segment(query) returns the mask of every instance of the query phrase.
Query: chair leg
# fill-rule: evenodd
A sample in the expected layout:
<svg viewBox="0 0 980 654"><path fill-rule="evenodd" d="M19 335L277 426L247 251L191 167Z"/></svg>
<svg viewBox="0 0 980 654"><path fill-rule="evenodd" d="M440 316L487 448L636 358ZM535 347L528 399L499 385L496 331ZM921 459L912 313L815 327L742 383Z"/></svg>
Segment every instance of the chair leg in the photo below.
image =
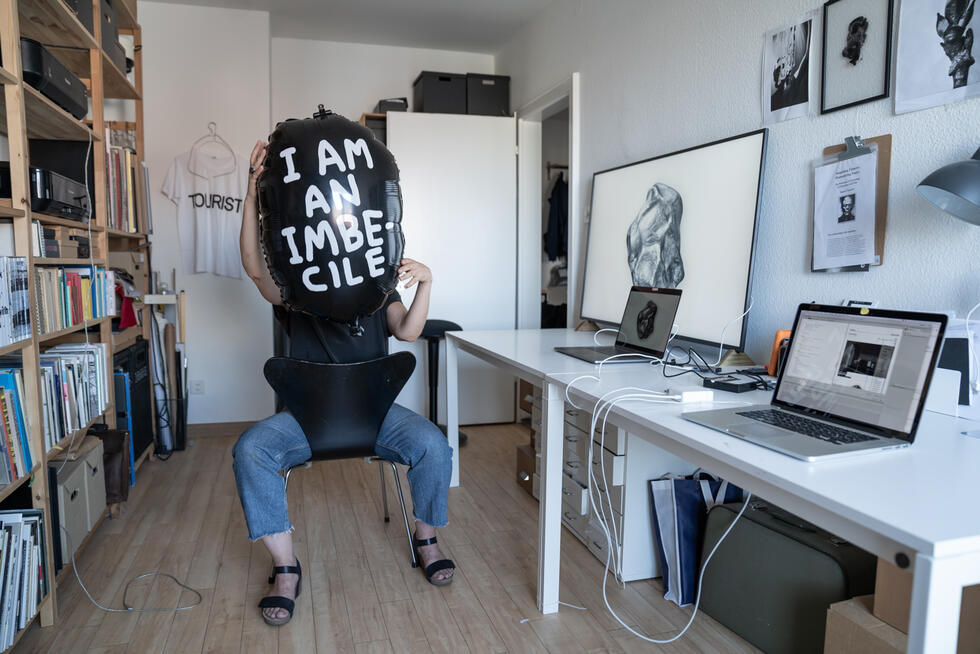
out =
<svg viewBox="0 0 980 654"><path fill-rule="evenodd" d="M393 462L389 462L393 471L396 487L398 494L405 527L411 553L412 567L415 568L420 564L416 557L414 544L412 541L412 535L407 514L401 483L398 475L396 466Z"/></svg>
<svg viewBox="0 0 980 654"><path fill-rule="evenodd" d="M386 489L386 485L384 471L384 462L379 462L379 468L381 484L381 493L383 502L384 514L384 522L389 523L390 521Z"/></svg>

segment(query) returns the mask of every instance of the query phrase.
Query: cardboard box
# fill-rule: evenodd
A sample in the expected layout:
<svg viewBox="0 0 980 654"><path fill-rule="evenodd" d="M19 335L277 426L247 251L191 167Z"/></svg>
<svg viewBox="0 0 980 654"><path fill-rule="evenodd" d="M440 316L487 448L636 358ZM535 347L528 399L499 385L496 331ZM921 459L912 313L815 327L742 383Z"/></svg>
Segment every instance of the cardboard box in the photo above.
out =
<svg viewBox="0 0 980 654"><path fill-rule="evenodd" d="M913 576L911 571L901 569L887 560L879 557L877 566L873 613L879 619L907 635L909 627ZM958 638L957 654L974 654L980 651L980 584L963 588Z"/></svg>
<svg viewBox="0 0 980 654"><path fill-rule="evenodd" d="M529 446L524 445L516 447L516 479L519 485L523 488L530 494L532 493L532 478L535 472L535 451Z"/></svg>
<svg viewBox="0 0 980 654"><path fill-rule="evenodd" d="M873 596L868 595L833 604L828 608L825 632L824 654L904 654L907 646L907 636L898 630L875 617L872 613Z"/></svg>

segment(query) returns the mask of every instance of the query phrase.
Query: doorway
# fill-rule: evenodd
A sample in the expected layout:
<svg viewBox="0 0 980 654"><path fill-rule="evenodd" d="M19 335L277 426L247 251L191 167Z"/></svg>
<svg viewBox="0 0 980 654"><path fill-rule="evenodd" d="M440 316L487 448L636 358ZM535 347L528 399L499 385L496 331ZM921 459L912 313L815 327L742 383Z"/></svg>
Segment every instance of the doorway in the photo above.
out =
<svg viewBox="0 0 980 654"><path fill-rule="evenodd" d="M517 328L530 328L574 326L578 308L576 303L582 221L578 158L579 148L579 88L578 73L574 73L569 79L547 91L518 110L518 215Z"/></svg>

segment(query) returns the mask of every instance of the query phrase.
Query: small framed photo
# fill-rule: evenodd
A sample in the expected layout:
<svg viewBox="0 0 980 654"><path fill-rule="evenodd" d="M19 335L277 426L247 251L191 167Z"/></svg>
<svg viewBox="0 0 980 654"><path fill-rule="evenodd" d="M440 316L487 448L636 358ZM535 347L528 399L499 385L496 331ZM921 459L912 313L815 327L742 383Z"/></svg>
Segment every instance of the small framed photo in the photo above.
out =
<svg viewBox="0 0 980 654"><path fill-rule="evenodd" d="M821 113L824 114L888 97L890 92L890 60L892 33L893 0L830 0L823 6L823 44Z"/></svg>

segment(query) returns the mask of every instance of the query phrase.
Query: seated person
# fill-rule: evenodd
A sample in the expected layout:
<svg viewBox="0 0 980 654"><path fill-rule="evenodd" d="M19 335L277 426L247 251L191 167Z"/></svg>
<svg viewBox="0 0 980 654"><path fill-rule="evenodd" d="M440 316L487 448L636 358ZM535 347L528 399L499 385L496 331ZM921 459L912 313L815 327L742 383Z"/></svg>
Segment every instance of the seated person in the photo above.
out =
<svg viewBox="0 0 980 654"><path fill-rule="evenodd" d="M416 341L425 324L430 297L431 272L424 264L405 258L398 269L399 279L418 288L410 310L403 305L397 292L392 292L383 308L362 320L363 336L352 336L346 325L292 311L282 306L280 292L269 272L259 242L256 184L265 156L265 144L259 141L251 154L249 183L244 205L240 242L243 267L264 298L274 305L275 314L290 335L291 357L322 363L351 363L386 356L389 334L403 341ZM236 482L251 540L261 540L271 555L274 567L274 589L260 604L264 620L271 625L283 625L291 619L302 573L293 551L292 526L289 520L285 484L280 472L309 460L312 452L300 425L287 410L258 422L243 433L233 449ZM381 427L375 449L378 456L409 467L408 476L414 509L416 550L427 579L435 585L448 585L452 580L455 565L443 556L435 539L436 527L446 526L452 450L442 432L431 422L407 408L393 404Z"/></svg>

